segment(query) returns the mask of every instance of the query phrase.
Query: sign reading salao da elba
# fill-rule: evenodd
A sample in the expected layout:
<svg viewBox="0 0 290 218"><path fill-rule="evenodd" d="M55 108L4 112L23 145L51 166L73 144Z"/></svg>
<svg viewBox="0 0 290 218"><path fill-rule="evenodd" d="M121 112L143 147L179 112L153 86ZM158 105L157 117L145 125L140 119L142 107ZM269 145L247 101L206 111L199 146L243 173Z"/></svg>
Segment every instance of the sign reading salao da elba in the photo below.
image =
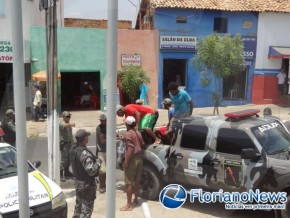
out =
<svg viewBox="0 0 290 218"><path fill-rule="evenodd" d="M13 59L12 50L12 45L10 41L11 40L0 40L0 63L12 63Z"/></svg>
<svg viewBox="0 0 290 218"><path fill-rule="evenodd" d="M137 66L141 66L141 55L139 54L122 54L121 59L121 64L122 68L124 66L130 66L128 65Z"/></svg>
<svg viewBox="0 0 290 218"><path fill-rule="evenodd" d="M196 48L196 37L192 36L160 36L160 49L165 50L183 50L194 51Z"/></svg>

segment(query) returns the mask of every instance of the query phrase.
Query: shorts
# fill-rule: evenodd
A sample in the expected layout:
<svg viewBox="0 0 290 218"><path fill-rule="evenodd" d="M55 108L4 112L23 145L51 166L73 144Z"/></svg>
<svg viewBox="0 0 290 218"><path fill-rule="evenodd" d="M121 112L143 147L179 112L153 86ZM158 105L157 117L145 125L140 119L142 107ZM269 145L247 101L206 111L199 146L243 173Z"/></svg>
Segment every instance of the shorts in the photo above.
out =
<svg viewBox="0 0 290 218"><path fill-rule="evenodd" d="M141 152L139 153L134 155L131 160L130 160L128 164L128 168L126 168L124 172L125 176L125 180L124 180L126 185L135 185L135 181L136 183L140 183L142 174L143 162L142 156Z"/></svg>
<svg viewBox="0 0 290 218"><path fill-rule="evenodd" d="M173 130L173 126L174 126L178 123L179 119L178 118L174 118L174 116L170 121L168 130L171 131Z"/></svg>
<svg viewBox="0 0 290 218"><path fill-rule="evenodd" d="M153 114L146 114L142 119L139 125L139 128L137 129L141 130L145 128L148 128L153 129L153 128L155 124L155 116L157 115Z"/></svg>
<svg viewBox="0 0 290 218"><path fill-rule="evenodd" d="M102 160L101 161L101 165L99 170L99 174L105 174L106 172L106 152L98 152L98 159Z"/></svg>
<svg viewBox="0 0 290 218"><path fill-rule="evenodd" d="M165 134L167 130L167 126L161 126L159 129L161 136L165 136Z"/></svg>

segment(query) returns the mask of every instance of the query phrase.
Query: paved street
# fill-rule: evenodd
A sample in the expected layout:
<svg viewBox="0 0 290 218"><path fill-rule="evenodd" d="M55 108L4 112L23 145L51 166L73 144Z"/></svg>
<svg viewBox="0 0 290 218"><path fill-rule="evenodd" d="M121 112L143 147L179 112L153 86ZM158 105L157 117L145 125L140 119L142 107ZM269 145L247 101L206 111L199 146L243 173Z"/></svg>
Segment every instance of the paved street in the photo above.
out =
<svg viewBox="0 0 290 218"><path fill-rule="evenodd" d="M162 216L175 218L178 217L195 217L199 218L221 217L244 218L248 217L251 218L265 216L270 218L272 214L256 211L226 211L223 204L201 204L197 203L193 204L188 201L183 207L177 210L170 210L166 209L157 201L143 201L141 202L147 202L150 208L152 217L157 217ZM33 137L28 139L28 147L29 153L28 159L32 161L40 160L42 163L39 169L42 172L47 175L48 170L47 167L47 138L43 137ZM124 192L123 171L119 170L116 170L116 217L130 217L134 218L143 217L142 206L137 207L131 212L122 212L118 209L126 204L126 196ZM66 194L68 205L68 217L72 217L75 201L74 180L68 180L60 185ZM95 205L94 213L93 217L105 217L106 195L97 193L97 198ZM90 149L94 152L95 149L93 144L94 140L91 140L89 144ZM95 133L92 132L91 139L95 139Z"/></svg>
<svg viewBox="0 0 290 218"><path fill-rule="evenodd" d="M39 168L40 171L47 175L48 173L48 150L47 137L46 137L40 136L42 137L31 137L28 139L27 146L29 151L28 154L28 158L31 162L39 160L41 161L41 165ZM88 144L88 146L93 153L95 153L95 140L90 140ZM89 139L95 139L95 135L97 135L93 132Z"/></svg>
<svg viewBox="0 0 290 218"><path fill-rule="evenodd" d="M147 201L151 212L152 217L170 217L174 218L181 217L195 217L200 218L223 217L241 218L268 217L273 217L273 213L261 211L233 211L225 210L223 204L208 204L192 203L188 202L179 209L175 210L170 210L166 209L157 201ZM47 174L47 141L46 122L39 122L35 123L28 120L27 127L29 137L28 144L28 159L32 161L35 160L41 160L42 166L38 169ZM99 123L98 118L101 111L79 111L75 112L72 112L72 122L76 122L76 128L73 128L73 132L75 133L77 129L82 128L92 132L88 146L94 151L95 135L95 126ZM143 217L142 206L137 206L132 212L122 212L118 209L126 204L126 196L124 192L123 176L123 172L119 170L116 170L116 213L116 217L136 218ZM220 107L220 114L232 111L244 110L252 108L258 108L262 111L264 107L269 107L272 109L273 115L277 116L284 120L288 119L289 107L281 107L274 105L246 105L244 106L240 106ZM73 180L67 180L67 182L60 184L66 195L68 204L68 217L72 217L75 201L74 183ZM105 217L105 211L106 203L105 194L99 194L98 192L93 215L92 217ZM156 126L165 124L167 120L166 110L159 110L160 116ZM195 114L212 114L213 108L195 108L193 112ZM122 123L122 118L117 118L118 127L120 127Z"/></svg>

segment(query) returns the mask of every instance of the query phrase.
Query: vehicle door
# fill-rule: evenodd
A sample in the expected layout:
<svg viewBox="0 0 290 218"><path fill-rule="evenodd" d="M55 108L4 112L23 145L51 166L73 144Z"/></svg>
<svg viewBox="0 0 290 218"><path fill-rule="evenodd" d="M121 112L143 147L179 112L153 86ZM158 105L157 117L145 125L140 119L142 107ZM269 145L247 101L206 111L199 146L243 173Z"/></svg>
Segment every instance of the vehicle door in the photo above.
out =
<svg viewBox="0 0 290 218"><path fill-rule="evenodd" d="M209 129L204 122L198 122L194 124L188 124L183 127L181 137L177 143L180 146L173 146L173 149L171 155L172 158L170 158L172 162L171 164L173 173L171 174L171 178L169 178L169 181L181 184L185 186L193 187L196 186L205 186L204 181L203 168L202 164L206 156L208 156L209 152L206 145L207 141L207 137Z"/></svg>
<svg viewBox="0 0 290 218"><path fill-rule="evenodd" d="M253 149L259 155L259 151L255 145L254 141L251 139L246 131L236 128L232 124L224 127L220 127L217 132L216 141L216 151L214 156L213 163L217 171L216 177L216 181L211 184L213 189L222 189L225 191L245 191L251 188L255 188L261 178L263 178L266 172L266 163L262 156L254 160L246 160L241 158L241 154L243 149Z"/></svg>

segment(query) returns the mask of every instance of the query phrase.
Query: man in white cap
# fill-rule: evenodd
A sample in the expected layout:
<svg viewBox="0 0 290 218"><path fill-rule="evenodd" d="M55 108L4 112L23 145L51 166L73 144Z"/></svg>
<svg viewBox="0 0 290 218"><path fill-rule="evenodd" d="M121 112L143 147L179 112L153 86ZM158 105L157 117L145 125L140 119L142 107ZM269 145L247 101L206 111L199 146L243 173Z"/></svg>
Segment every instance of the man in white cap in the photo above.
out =
<svg viewBox="0 0 290 218"><path fill-rule="evenodd" d="M127 131L125 137L126 148L125 149L125 160L123 165L125 177L125 183L127 187L126 191L127 195L127 204L119 210L123 211L130 211L133 209L132 202L132 194L134 193L135 197L133 202L136 207L139 203L138 200L140 189L140 184L142 173L143 163L142 152L141 152L144 142L140 132L135 128L136 124L136 119L132 116L128 116L125 120Z"/></svg>
<svg viewBox="0 0 290 218"><path fill-rule="evenodd" d="M16 135L15 118L15 114L13 109L8 109L5 114L5 116L3 120L2 121L2 128L4 132L5 135L3 136L4 140L4 141L13 146L15 146L16 139Z"/></svg>

